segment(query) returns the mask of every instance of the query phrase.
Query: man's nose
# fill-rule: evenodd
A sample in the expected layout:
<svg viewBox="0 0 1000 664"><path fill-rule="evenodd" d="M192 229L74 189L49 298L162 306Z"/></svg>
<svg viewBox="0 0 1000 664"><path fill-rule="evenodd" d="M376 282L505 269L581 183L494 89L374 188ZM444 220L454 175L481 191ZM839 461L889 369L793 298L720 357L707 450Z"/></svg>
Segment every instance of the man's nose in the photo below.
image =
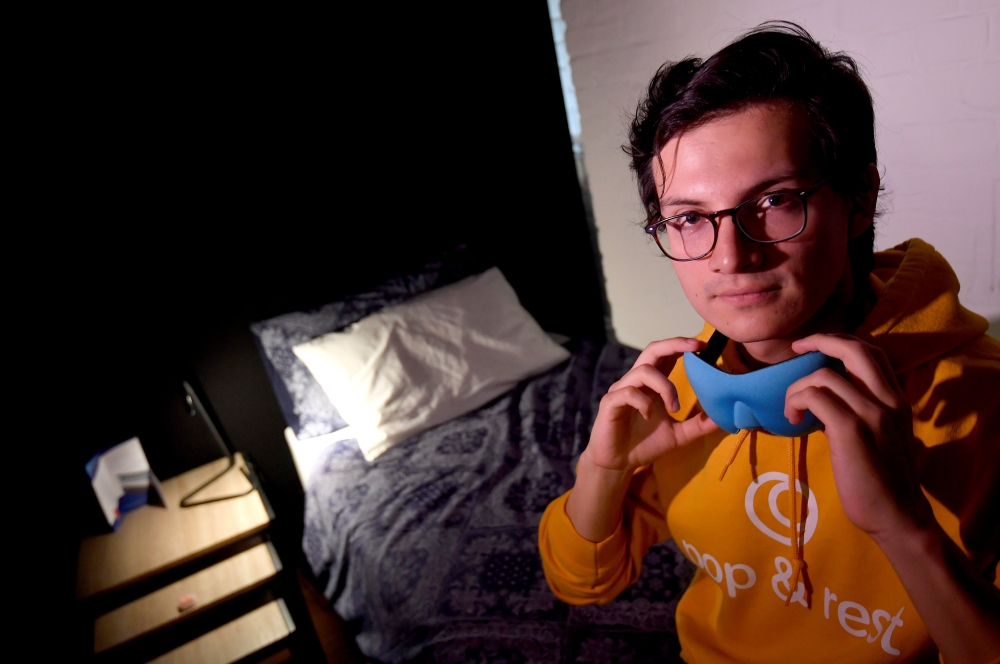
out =
<svg viewBox="0 0 1000 664"><path fill-rule="evenodd" d="M758 267L762 264L764 256L762 246L746 237L737 227L735 220L731 215L720 216L718 220L718 236L715 247L709 258L709 266L712 271L722 273L737 273Z"/></svg>

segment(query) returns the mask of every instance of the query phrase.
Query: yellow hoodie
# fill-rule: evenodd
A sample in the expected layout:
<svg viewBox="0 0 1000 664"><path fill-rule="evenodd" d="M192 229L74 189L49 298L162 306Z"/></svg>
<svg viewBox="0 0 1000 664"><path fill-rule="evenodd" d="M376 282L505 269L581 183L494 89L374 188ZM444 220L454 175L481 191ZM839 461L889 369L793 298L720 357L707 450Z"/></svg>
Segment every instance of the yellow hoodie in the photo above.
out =
<svg viewBox="0 0 1000 664"><path fill-rule="evenodd" d="M594 544L577 534L564 510L568 492L548 506L540 524L539 541L545 574L556 596L571 604L608 603L638 577L643 557L651 545L671 537L698 569L676 609L676 623L685 662L904 662L936 652L928 633L894 571L876 544L845 517L831 471L827 438L821 431L794 441L801 553L793 550L788 504L789 440L763 433L747 436L718 432L667 454L635 472L625 503L623 522L607 540ZM994 578L1000 546L997 511L1000 500L1000 343L984 335L988 322L958 304L958 280L945 260L929 245L916 239L876 255L871 280L877 301L856 334L886 350L913 410L916 462L920 481L942 527L989 578ZM679 419L687 419L700 408L680 361L670 376L680 395ZM728 372L747 371L731 343L718 362ZM806 562L797 584L792 588L797 553ZM712 330L708 326L699 338L707 339Z"/></svg>

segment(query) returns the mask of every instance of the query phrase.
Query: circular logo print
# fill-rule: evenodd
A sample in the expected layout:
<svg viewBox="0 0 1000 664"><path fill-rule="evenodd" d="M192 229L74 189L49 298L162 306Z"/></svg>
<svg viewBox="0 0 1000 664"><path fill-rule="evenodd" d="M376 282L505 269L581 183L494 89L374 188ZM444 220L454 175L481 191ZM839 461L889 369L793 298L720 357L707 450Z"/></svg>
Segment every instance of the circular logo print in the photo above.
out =
<svg viewBox="0 0 1000 664"><path fill-rule="evenodd" d="M787 546L791 546L791 540L788 534L781 534L772 529L762 521L755 511L755 497L758 491L767 484L775 483L768 493L768 504L771 514L776 521L786 527L790 526L790 519L782 514L778 508L777 501L780 494L788 491L788 474L772 471L760 475L757 480L749 485L745 497L745 507L747 514L751 521L758 529L769 537ZM818 506L814 493L797 479L795 485L797 493L808 496L808 503L807 516L804 526L804 533L803 544L810 540L816 529L818 518ZM800 521L797 525L797 532L803 533L803 525Z"/></svg>

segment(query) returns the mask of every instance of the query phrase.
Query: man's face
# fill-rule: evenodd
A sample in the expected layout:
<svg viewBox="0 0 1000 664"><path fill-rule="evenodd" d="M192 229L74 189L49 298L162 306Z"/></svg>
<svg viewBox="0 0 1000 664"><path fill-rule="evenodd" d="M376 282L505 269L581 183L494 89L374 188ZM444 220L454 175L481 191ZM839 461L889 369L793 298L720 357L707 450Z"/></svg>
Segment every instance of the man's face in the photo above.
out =
<svg viewBox="0 0 1000 664"><path fill-rule="evenodd" d="M688 299L703 318L733 340L742 343L791 338L810 333L819 325L829 326L829 321L820 319L838 315L850 294L848 249L850 204L826 185L808 197L806 230L794 239L770 245L757 244L741 235L730 216L719 218L719 238L712 254L701 260L672 263ZM664 174L655 160L653 165L663 217L690 211L707 213L734 207L746 200L779 189L807 189L821 177L810 154L811 134L805 114L786 102L753 105L741 112L711 121L670 140L661 152Z"/></svg>

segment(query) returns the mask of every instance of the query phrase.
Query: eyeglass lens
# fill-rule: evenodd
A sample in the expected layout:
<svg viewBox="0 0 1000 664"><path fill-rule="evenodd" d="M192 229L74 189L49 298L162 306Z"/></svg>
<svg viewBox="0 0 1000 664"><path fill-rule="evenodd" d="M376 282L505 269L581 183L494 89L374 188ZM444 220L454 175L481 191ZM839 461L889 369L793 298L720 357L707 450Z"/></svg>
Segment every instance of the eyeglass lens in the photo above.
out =
<svg viewBox="0 0 1000 664"><path fill-rule="evenodd" d="M774 242L789 238L799 233L805 222L805 202L794 192L776 192L741 206L736 213L736 220L743 231L750 239L762 242ZM708 216L693 213L679 216L664 222L655 228L659 246L670 256L680 259L698 258L711 251L716 239L717 229Z"/></svg>

